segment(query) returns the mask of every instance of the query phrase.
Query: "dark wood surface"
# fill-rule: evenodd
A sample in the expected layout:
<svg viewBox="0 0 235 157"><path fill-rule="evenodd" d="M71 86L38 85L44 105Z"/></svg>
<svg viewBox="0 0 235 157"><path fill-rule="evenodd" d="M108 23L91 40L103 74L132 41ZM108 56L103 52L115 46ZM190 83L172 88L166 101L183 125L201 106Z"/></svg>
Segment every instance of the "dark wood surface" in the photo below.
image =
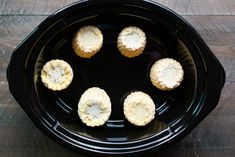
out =
<svg viewBox="0 0 235 157"><path fill-rule="evenodd" d="M170 8L181 15L195 27L224 66L227 77L218 106L184 139L173 146L156 154L156 156L183 157L235 157L235 15L235 0L154 0ZM37 129L11 95L8 89L8 84L6 78L6 69L10 59L13 50L39 23L49 15L58 9L66 5L76 1L77 0L0 0L0 157L47 157L51 156L60 157L64 156L68 157L77 156L81 156L59 145L51 140Z"/></svg>

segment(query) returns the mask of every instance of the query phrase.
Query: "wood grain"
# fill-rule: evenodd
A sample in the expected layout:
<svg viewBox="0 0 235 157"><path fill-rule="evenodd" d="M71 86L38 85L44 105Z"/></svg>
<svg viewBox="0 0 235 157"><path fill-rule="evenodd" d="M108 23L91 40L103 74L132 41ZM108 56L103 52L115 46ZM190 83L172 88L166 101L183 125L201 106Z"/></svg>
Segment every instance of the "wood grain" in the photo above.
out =
<svg viewBox="0 0 235 157"><path fill-rule="evenodd" d="M0 136L0 146L1 157L33 157L31 156L39 157L43 157L47 156L54 157L66 156L70 157L75 156L79 157L83 157L83 156L64 148L51 140L35 127L29 119L24 113L16 102L9 106L0 106L0 129L1 127Z"/></svg>
<svg viewBox="0 0 235 157"><path fill-rule="evenodd" d="M214 53L222 63L225 69L227 77L225 85L222 91L220 100L216 108L184 139L173 146L152 155L152 156L181 157L233 157L235 153L235 127L234 123L235 115L235 25L235 0L153 0L168 7L184 17L188 21L192 24L194 28L198 31ZM9 91L6 76L6 69L11 57L12 52L19 43L44 19L49 15L59 9L67 5L77 1L76 0L0 0L0 157L29 157L33 156L38 157L84 157L65 148L52 141L40 131L34 125L17 103Z"/></svg>
<svg viewBox="0 0 235 157"><path fill-rule="evenodd" d="M211 48L213 50L220 50L217 52L215 52L217 56L229 57L234 56L235 40L235 16L222 16L224 17L218 16L183 16L187 21L191 23L194 28L200 33L203 38ZM48 16L1 16L0 21L0 40L19 41L23 40L40 22L44 20Z"/></svg>
<svg viewBox="0 0 235 157"><path fill-rule="evenodd" d="M231 0L172 0L153 0L168 7L176 12L181 15L234 15L235 13L235 9L234 11L235 5L235 1Z"/></svg>
<svg viewBox="0 0 235 157"><path fill-rule="evenodd" d="M173 10L179 14L184 15L235 15L235 1L233 0L154 0L152 1L157 2ZM79 0L47 0L49 1L43 0L1 0L0 3L0 15L3 14L30 15L40 15L46 15L50 14L55 11L62 8L64 6L72 3L77 1Z"/></svg>
<svg viewBox="0 0 235 157"><path fill-rule="evenodd" d="M234 72L235 66L235 37L234 27L235 16L229 16L223 17L217 16L184 16L199 32L223 64L227 73L227 82L223 90L220 101L216 109L190 134L183 140L172 147L159 153L168 156L176 156L180 155L189 157L192 156L198 156L202 157L208 155L205 150L211 150L214 152L210 155L214 157L225 156L231 156L235 151L235 139L230 137L234 134L235 127L233 124L235 109L231 102L235 102L235 76ZM12 52L17 45L47 16L2 16L0 23L0 72L1 70L0 85L1 92L0 99L0 127L2 128L0 134L1 143L0 152L5 156L31 156L39 152L44 155L49 154L52 156L59 156L63 154L69 156L74 156L78 154L63 148L49 139L36 128L17 104L9 92L5 76L5 72ZM29 137L28 132L32 133Z"/></svg>
<svg viewBox="0 0 235 157"><path fill-rule="evenodd" d="M202 37L206 42L221 62L226 70L227 77L226 81L235 81L235 31L234 33L235 27L235 16L222 16L224 17L218 16L184 16L185 19L190 22L195 29L200 33ZM35 28L36 28L39 23L44 20L48 16L2 16L0 19L0 77L6 81L3 77L1 71L3 72L6 68L12 52L17 45Z"/></svg>
<svg viewBox="0 0 235 157"><path fill-rule="evenodd" d="M213 52L221 62L226 72L226 81L235 81L235 30L235 16L184 16L185 19L190 22L195 29L200 33L202 37L206 42Z"/></svg>
<svg viewBox="0 0 235 157"><path fill-rule="evenodd" d="M208 115L208 117L197 126L192 133L191 133L181 141L175 145L163 151L156 153L156 155L161 155L175 157L179 156L192 157L196 156L196 154L201 157L207 156L210 150L210 157L221 157L222 154L225 157L231 157L235 151L235 138L230 138L234 136L235 125L233 125L234 121L234 117L235 109L231 103L235 101L235 82L227 82L223 90L221 97L220 102L214 111ZM9 102L5 105L0 105L0 129L1 127L0 135L1 143L0 152L8 156L20 156L18 157L33 156L38 157L50 154L50 156L62 156L66 154L67 157L73 156L77 155L77 154L62 147L52 141L46 136L37 129L14 100L15 99L11 97Z"/></svg>
<svg viewBox="0 0 235 157"><path fill-rule="evenodd" d="M76 0L55 0L57 1L51 0L10 0L1 0L0 3L0 14L15 14L19 15L19 14L23 15L34 14L38 15L38 14L42 15L46 15L50 14L63 7L74 2L76 2Z"/></svg>

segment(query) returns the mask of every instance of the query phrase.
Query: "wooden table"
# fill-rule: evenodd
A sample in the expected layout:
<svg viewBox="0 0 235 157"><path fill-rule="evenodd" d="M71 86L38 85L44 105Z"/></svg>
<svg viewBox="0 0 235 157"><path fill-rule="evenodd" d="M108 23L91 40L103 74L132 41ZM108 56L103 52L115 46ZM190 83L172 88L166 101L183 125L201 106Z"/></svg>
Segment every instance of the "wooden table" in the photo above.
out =
<svg viewBox="0 0 235 157"><path fill-rule="evenodd" d="M235 157L235 15L235 0L154 0L170 8L181 15L195 27L224 66L227 77L225 85L218 105L213 112L185 138L173 146L155 155L174 157ZM13 50L39 23L49 15L58 9L66 5L76 1L77 0L0 0L0 157L40 157L38 156L46 157L48 156L53 157L67 156L65 157L80 156L78 154L64 148L51 140L37 129L17 103L8 90L8 85L6 77L6 69Z"/></svg>

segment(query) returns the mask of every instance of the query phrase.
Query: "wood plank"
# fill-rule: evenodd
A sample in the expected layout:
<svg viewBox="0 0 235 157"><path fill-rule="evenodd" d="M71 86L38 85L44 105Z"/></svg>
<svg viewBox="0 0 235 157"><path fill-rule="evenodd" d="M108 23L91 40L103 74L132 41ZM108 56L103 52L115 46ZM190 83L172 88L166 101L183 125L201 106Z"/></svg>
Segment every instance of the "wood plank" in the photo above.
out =
<svg viewBox="0 0 235 157"><path fill-rule="evenodd" d="M212 50L213 52L218 58L222 63L225 69L227 76L227 81L235 81L235 37L235 16L222 16L224 17L218 16L184 16L184 18L190 22L201 35L206 42ZM4 78L5 72L7 66L12 52L17 45L44 19L48 16L2 16L0 19L0 74L0 78L6 81Z"/></svg>
<svg viewBox="0 0 235 157"><path fill-rule="evenodd" d="M220 100L217 106L191 133L182 140L169 148L153 154L150 156L189 157L232 157L235 153L235 127L234 123L235 115L235 43L235 16L226 16L229 15L235 15L235 0L153 0L170 8L181 15L193 25L212 50L222 63L225 69L227 77L225 85L222 91ZM52 13L68 4L78 0L59 0L55 1L51 0L0 0L0 92L0 156L7 157L29 157L33 156L38 157L56 157L60 156L73 157L85 157L69 150L59 145L51 140L40 131L36 127L27 116L17 103L9 91L6 76L6 69L10 59L13 50L42 20Z"/></svg>
<svg viewBox="0 0 235 157"><path fill-rule="evenodd" d="M182 15L235 15L235 1L233 0L179 0L175 1L171 0L152 0L154 1L164 5L169 8ZM5 14L30 15L34 14L46 15L50 14L63 7L67 5L77 1L78 0L57 0L56 2L52 0L3 0L1 1L0 2L0 15Z"/></svg>
<svg viewBox="0 0 235 157"><path fill-rule="evenodd" d="M201 157L207 156L210 151L210 157L219 157L223 154L224 157L231 157L234 152L235 154L235 140L234 135L235 125L233 125L234 119L235 108L233 104L235 100L235 82L227 82L223 90L220 101L218 105L213 112L206 117L189 135L175 145L159 153L156 153L156 155L173 156L181 156L194 157L196 154ZM39 156L43 156L49 154L52 156L56 156L62 154L68 156L73 156L77 155L77 154L60 146L51 140L38 130L15 101L11 97L11 102L7 102L7 105L0 105L0 125L1 129L0 138L1 140L0 145L0 149L1 155L10 156L33 156L33 155ZM41 152L41 155L38 155L37 152Z"/></svg>
<svg viewBox="0 0 235 157"><path fill-rule="evenodd" d="M0 14L15 14L19 15L19 14L23 15L34 14L38 14L42 15L42 14L46 15L50 14L63 7L74 2L76 2L76 0L55 0L57 1L51 0L4 0L0 1Z"/></svg>
<svg viewBox="0 0 235 157"><path fill-rule="evenodd" d="M10 107L6 106L4 107L0 106L0 118L1 116L0 125L1 129L0 134L1 141L0 144L0 148L1 156L20 157L27 157L36 156L34 157L46 156L51 157L66 156L73 157L71 156L84 157L61 146L50 139L45 135L36 127L22 110L15 102Z"/></svg>
<svg viewBox="0 0 235 157"><path fill-rule="evenodd" d="M194 28L199 32L205 41L209 44L212 49L216 49L220 48L225 49L225 53L219 53L216 55L227 56L231 56L235 53L232 52L234 48L235 38L234 34L235 26L235 16L183 16L187 21L191 23ZM3 40L10 40L15 41L22 40L41 22L48 16L3 16L0 19L0 39Z"/></svg>
<svg viewBox="0 0 235 157"><path fill-rule="evenodd" d="M235 27L235 16L183 16L200 34L202 37L210 47L215 52L217 56L226 57L230 57L234 55L235 41L235 31L234 33Z"/></svg>
<svg viewBox="0 0 235 157"><path fill-rule="evenodd" d="M230 57L234 55L235 39L235 16L183 16L186 20L192 24L192 25L200 34L217 56L226 57ZM0 40L19 41L23 40L40 22L44 20L48 16L2 16L0 19ZM5 52L2 47L2 52L6 53ZM12 46L9 43L8 46Z"/></svg>
<svg viewBox="0 0 235 157"><path fill-rule="evenodd" d="M3 40L16 41L20 41L22 40L40 24L47 16L1 16L0 19L0 39Z"/></svg>
<svg viewBox="0 0 235 157"><path fill-rule="evenodd" d="M155 154L154 152L153 156L157 156L172 157L232 157L234 154L234 150L226 149L218 149L212 150L202 149L198 150L186 149L180 149L173 147L172 149L172 147Z"/></svg>
<svg viewBox="0 0 235 157"><path fill-rule="evenodd" d="M168 7L177 13L181 15L234 15L235 13L235 9L234 11L235 5L235 1L231 0L153 0Z"/></svg>
<svg viewBox="0 0 235 157"><path fill-rule="evenodd" d="M172 147L155 154L157 155L169 156L173 157L180 156L195 157L193 156L207 157L208 153L212 157L218 157L222 156L227 157L231 157L235 152L235 141L234 134L235 126L233 125L235 113L235 109L233 103L235 100L235 58L235 34L234 29L235 25L235 16L184 16L199 32L216 55L220 60L224 66L227 74L227 81L223 90L221 98L219 103L215 110L197 127L184 139ZM0 148L1 156L50 156L65 156L65 155L69 157L78 156L77 154L60 146L52 141L38 130L18 105L9 92L5 72L12 52L17 45L47 16L1 16L0 21L0 94L0 125L1 129L0 134Z"/></svg>
<svg viewBox="0 0 235 157"><path fill-rule="evenodd" d="M14 104L15 102L15 101L8 88L8 83L5 79L6 79L5 76L1 76L5 78L0 80L3 80L1 81L0 82L0 90L1 88L0 93L0 106L8 106L10 104ZM0 113L0 117L2 118L1 115Z"/></svg>
<svg viewBox="0 0 235 157"><path fill-rule="evenodd" d="M184 16L185 19L192 24L193 27L199 32L202 37L206 42L213 52L221 62L226 72L226 81L234 81L235 79L235 58L234 60L235 52L235 16Z"/></svg>
<svg viewBox="0 0 235 157"><path fill-rule="evenodd" d="M14 99L9 93L8 89L7 84L4 86L0 86L1 92L8 96L8 101L3 100L1 93L0 102L0 129L1 127L0 134L0 156L7 157L5 156L16 157L29 157L33 156L38 157L56 157L60 156L75 157L85 157L67 149L61 146L50 139L37 128L32 122Z"/></svg>

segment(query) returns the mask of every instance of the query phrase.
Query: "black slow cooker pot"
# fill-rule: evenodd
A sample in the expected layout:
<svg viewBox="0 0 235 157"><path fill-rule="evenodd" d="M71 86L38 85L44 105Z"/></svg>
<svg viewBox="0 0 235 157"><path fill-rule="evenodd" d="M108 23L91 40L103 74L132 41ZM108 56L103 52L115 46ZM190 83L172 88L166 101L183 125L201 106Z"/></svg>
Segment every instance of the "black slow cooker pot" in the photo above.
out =
<svg viewBox="0 0 235 157"><path fill-rule="evenodd" d="M225 79L224 69L197 32L181 17L167 8L154 2L146 0L142 1L138 0L98 0L83 0L61 9L44 20L13 52L7 72L7 76L11 93L30 118L39 129L55 141L73 150L90 155L134 155L158 150L168 146L183 138L204 118L214 109L218 102ZM82 93L87 89L92 86L97 86L106 90L112 100L112 113L108 122L103 127L90 128L81 123L77 114L77 104ZM136 127L129 124L123 116L122 107L122 101L126 94L134 90L140 90L150 95L156 104L156 118L148 125L144 127ZM166 57L174 58L182 64L185 74L182 85L171 91L161 91L153 87L149 79L149 69L156 60ZM58 92L49 91L42 83L40 77L40 71L46 62L55 58L65 60L72 66L74 73L74 78L71 85L65 90ZM74 34L79 28L86 25L95 25L100 28L104 36L104 44L99 53L90 59L79 58L73 51L71 42ZM117 51L116 42L118 34L125 26L137 26L144 30L147 37L147 45L143 55L130 59L124 57Z"/></svg>

